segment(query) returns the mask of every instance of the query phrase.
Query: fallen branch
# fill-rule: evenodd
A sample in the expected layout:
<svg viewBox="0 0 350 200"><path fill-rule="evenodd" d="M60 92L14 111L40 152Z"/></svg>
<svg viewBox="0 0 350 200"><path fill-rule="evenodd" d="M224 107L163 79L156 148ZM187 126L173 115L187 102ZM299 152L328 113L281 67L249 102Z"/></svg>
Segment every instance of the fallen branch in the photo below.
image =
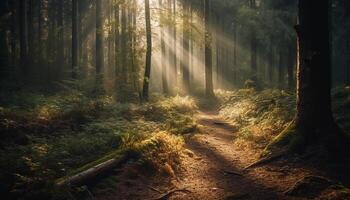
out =
<svg viewBox="0 0 350 200"><path fill-rule="evenodd" d="M175 193L181 192L184 193L191 193L191 191L186 189L187 188L184 188L180 189L174 189L168 192L163 195L162 195L159 197L152 200L165 200L169 198Z"/></svg>
<svg viewBox="0 0 350 200"><path fill-rule="evenodd" d="M56 183L56 186L61 187L67 185L73 185L77 186L81 185L87 181L94 178L99 175L105 172L110 170L124 162L125 162L126 158L124 155L117 158L110 159L84 171L72 176L64 178Z"/></svg>
<svg viewBox="0 0 350 200"><path fill-rule="evenodd" d="M158 189L148 185L146 185L146 187L152 190L161 194L164 193L162 191L158 190Z"/></svg>
<svg viewBox="0 0 350 200"><path fill-rule="evenodd" d="M241 173L233 171L225 170L224 169L224 173L227 174L241 176L243 176Z"/></svg>
<svg viewBox="0 0 350 200"><path fill-rule="evenodd" d="M244 170L245 170L258 167L265 165L279 159L287 154L287 152L285 151L278 153L270 156L268 157L263 158L259 160L244 168Z"/></svg>

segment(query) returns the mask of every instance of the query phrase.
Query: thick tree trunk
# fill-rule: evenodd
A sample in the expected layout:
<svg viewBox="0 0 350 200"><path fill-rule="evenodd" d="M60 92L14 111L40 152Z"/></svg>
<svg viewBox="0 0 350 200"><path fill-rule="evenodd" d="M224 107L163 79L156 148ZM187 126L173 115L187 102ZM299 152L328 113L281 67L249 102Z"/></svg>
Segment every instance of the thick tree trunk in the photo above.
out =
<svg viewBox="0 0 350 200"><path fill-rule="evenodd" d="M152 38L150 14L150 9L149 0L145 0L145 13L146 27L147 47L146 56L145 71L143 89L143 100L148 101L149 97L149 86L151 70L151 66L152 48Z"/></svg>
<svg viewBox="0 0 350 200"><path fill-rule="evenodd" d="M97 84L102 84L102 73L104 66L104 36L103 21L103 17L102 0L96 0L96 76Z"/></svg>
<svg viewBox="0 0 350 200"><path fill-rule="evenodd" d="M78 46L78 0L73 0L72 3L73 14L72 15L72 78L75 79L77 78L78 68L78 55L79 51Z"/></svg>
<svg viewBox="0 0 350 200"><path fill-rule="evenodd" d="M213 86L212 75L212 36L210 28L210 0L205 0L204 3L204 7L205 35L205 81L206 95L209 96L214 96Z"/></svg>
<svg viewBox="0 0 350 200"><path fill-rule="evenodd" d="M328 0L299 0L299 23L296 28L298 39L298 58L297 81L297 111L293 123L267 148L280 145L289 145L289 148L295 151L301 151L310 146L317 145L331 152L337 152L334 156L349 152L343 149L348 147L350 143L348 137L340 131L333 118L331 106L331 57L330 38L329 11L330 5Z"/></svg>
<svg viewBox="0 0 350 200"><path fill-rule="evenodd" d="M297 108L296 121L297 125L304 127L308 130L306 137L310 142L320 137L320 133L325 133L325 130L329 130L334 124L331 108L331 97L330 93L331 87L331 72L330 68L331 64L330 51L330 27L328 23L329 4L329 0L304 0L299 2L299 25L296 26L299 45L299 59L297 83Z"/></svg>

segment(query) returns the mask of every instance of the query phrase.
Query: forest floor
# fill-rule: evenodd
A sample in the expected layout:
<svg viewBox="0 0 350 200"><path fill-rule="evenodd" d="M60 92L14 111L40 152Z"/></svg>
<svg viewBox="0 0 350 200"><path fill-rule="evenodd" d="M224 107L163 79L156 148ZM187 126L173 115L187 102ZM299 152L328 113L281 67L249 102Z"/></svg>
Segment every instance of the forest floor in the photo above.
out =
<svg viewBox="0 0 350 200"><path fill-rule="evenodd" d="M184 135L185 141L185 149L181 161L181 168L169 176L159 174L150 177L144 174L136 164L131 164L121 170L116 179L123 180L114 186L114 191L97 195L97 200L121 200L136 199L145 200L149 199L196 200L212 200L221 199L225 200L278 199L350 199L349 190L343 186L324 177L330 177L327 172L310 164L310 160L296 155L282 158L272 163L252 169L245 170L245 168L259 159L262 149L256 146L241 146L242 141L238 142L242 137L242 127L239 127L239 123L225 118L222 112L224 106L213 110L202 109L195 116L199 127L198 132Z"/></svg>
<svg viewBox="0 0 350 200"><path fill-rule="evenodd" d="M30 199L77 200L93 199L104 200L199 199L204 200L221 199L225 200L256 199L350 199L350 190L345 188L350 186L350 163L327 162L326 159L295 155L285 156L268 164L245 170L246 167L260 159L265 147L285 128L292 119L295 111L295 96L285 91L273 90L256 91L249 89L231 91L216 91L216 99L211 99L200 97L169 97L155 96L149 103L139 104L120 104L108 95L93 99L87 94L75 91L52 95L29 93L5 95L0 103L0 194L6 199ZM57 183L104 162L122 155L128 157L125 162L79 185L66 184L63 188L55 187ZM350 132L350 87L333 89L334 117L343 130Z"/></svg>
<svg viewBox="0 0 350 200"><path fill-rule="evenodd" d="M238 129L234 126L221 119L217 112L213 111L204 111L197 114L198 122L201 126L200 133L187 135L185 141L186 154L183 158L182 163L182 169L180 173L173 177L167 178L160 176L154 177L150 179L137 174L136 179L131 181L124 177L129 177L131 168L134 173L134 167L130 166L119 175L119 180L127 180L116 185L116 193L112 195L102 196L96 199L104 200L151 199L157 199L168 192L175 191L176 189L185 190L174 193L165 199L187 199L192 200L236 199L294 199L296 198L284 196L284 192L304 176L311 174L310 170L286 164L285 160L268 166L247 171L242 170L248 165L259 159L256 152L243 150L235 147L231 144Z"/></svg>

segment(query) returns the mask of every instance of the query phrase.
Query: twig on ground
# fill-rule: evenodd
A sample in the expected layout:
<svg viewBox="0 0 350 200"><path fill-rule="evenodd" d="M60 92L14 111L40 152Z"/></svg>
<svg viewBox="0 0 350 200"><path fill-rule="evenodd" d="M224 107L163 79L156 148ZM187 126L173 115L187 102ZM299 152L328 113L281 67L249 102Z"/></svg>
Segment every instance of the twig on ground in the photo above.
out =
<svg viewBox="0 0 350 200"><path fill-rule="evenodd" d="M148 185L146 185L146 187L154 191L159 193L160 194L164 193L163 192L159 190L158 189Z"/></svg>
<svg viewBox="0 0 350 200"><path fill-rule="evenodd" d="M156 198L152 200L166 200L170 197L175 193L181 192L184 193L192 193L191 191L185 188L181 188L183 189L174 189L170 191L169 191L157 198Z"/></svg>

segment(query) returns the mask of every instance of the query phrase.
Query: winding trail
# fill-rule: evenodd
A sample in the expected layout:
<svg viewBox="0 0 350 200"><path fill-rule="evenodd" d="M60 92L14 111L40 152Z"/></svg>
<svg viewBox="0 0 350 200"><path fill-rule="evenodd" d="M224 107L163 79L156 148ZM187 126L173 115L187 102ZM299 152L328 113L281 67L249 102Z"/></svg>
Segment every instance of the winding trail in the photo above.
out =
<svg viewBox="0 0 350 200"><path fill-rule="evenodd" d="M299 179L309 173L307 170L301 169L294 166L290 168L283 159L270 165L246 171L242 169L257 160L257 155L254 151L244 150L244 151L234 147L233 142L235 134L239 129L221 119L216 112L200 112L196 117L200 126L200 133L192 134L185 137L187 152L183 160L183 170L177 177L170 180L166 180L158 177L150 178L143 178L140 184L140 177L130 184L124 187L118 186L118 196L107 198L100 198L104 200L109 199L126 199L130 200L137 199L143 200L152 199L157 199L164 192L170 191L174 188L185 188L190 191L186 193L182 192L174 193L166 199L177 200L257 200L297 199L286 196L283 193Z"/></svg>
<svg viewBox="0 0 350 200"><path fill-rule="evenodd" d="M294 199L283 195L284 191L300 177L295 175L289 177L286 174L292 169L285 169L281 170L280 167L259 168L248 171L242 171L243 168L258 159L254 152L246 151L242 151L233 147L233 140L238 128L233 126L219 118L218 114L214 112L202 112L197 115L198 123L202 126L201 133L186 138L186 148L192 151L194 155L191 155L184 160L184 164L186 168L182 178L176 186L179 188L188 188L193 193L173 196L173 199L206 199L210 200L221 199L257 199L261 200L266 199Z"/></svg>

